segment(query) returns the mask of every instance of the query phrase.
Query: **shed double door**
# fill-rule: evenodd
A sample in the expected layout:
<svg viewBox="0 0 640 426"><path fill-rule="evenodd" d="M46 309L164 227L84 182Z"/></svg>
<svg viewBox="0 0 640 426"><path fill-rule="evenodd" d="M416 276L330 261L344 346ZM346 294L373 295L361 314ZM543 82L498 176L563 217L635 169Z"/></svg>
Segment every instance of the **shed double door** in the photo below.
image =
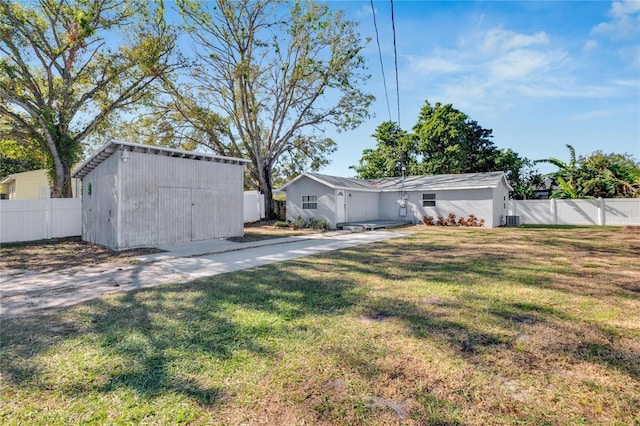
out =
<svg viewBox="0 0 640 426"><path fill-rule="evenodd" d="M160 243L170 243L211 239L219 238L222 233L218 219L220 206L217 190L207 189L160 187L159 192L158 227L157 231Z"/></svg>

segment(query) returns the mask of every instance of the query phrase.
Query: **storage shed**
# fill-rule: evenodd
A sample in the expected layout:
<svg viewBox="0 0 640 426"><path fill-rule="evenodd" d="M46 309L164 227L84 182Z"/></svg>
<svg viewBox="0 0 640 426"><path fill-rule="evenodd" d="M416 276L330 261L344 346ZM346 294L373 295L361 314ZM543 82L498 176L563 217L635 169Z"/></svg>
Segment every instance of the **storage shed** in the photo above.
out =
<svg viewBox="0 0 640 426"><path fill-rule="evenodd" d="M285 184L281 189L286 191L287 207L287 219L292 221L299 217L306 219L323 219L329 222L332 228L339 228L344 224L367 221L406 221L419 224L423 216L446 217L451 212L458 217L473 214L478 218L484 219L485 227L496 227L504 224L507 213L507 203L510 187L504 172L488 172L481 173L411 176L365 180L352 178L346 178L310 173L304 173Z"/></svg>
<svg viewBox="0 0 640 426"><path fill-rule="evenodd" d="M117 250L199 240L226 238L243 235L243 192L244 166L248 160L118 141L113 141L104 145L78 167L72 176L82 179L82 239Z"/></svg>

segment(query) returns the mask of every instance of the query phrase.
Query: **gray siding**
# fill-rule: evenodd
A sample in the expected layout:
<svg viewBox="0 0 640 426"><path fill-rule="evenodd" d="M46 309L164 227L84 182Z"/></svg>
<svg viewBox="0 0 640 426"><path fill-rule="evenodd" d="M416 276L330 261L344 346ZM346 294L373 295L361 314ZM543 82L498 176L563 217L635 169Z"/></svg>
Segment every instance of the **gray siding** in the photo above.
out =
<svg viewBox="0 0 640 426"><path fill-rule="evenodd" d="M330 224L331 228L335 228L336 223L336 197L335 190L328 187L307 177L304 177L286 190L286 217L288 221L293 221L300 217L304 219L309 219L314 218L327 220ZM302 196L315 195L318 197L318 208L314 210L312 209L302 209Z"/></svg>
<svg viewBox="0 0 640 426"><path fill-rule="evenodd" d="M362 192L347 190L347 216L345 221L356 221L375 220L379 219L379 193L375 192Z"/></svg>
<svg viewBox="0 0 640 426"><path fill-rule="evenodd" d="M496 227L500 226L506 222L506 216L508 213L508 209L509 191L506 185L503 180L498 187L493 190L493 208L492 227Z"/></svg>
<svg viewBox="0 0 640 426"><path fill-rule="evenodd" d="M453 213L458 217L473 214L478 218L485 218L485 227L494 227L493 201L492 189L445 190L437 190L431 191L426 189L421 191L406 192L407 200L407 220L411 220L415 223L420 223L423 216L440 216L447 217L449 213ZM400 206L401 192L386 192L381 194L380 205L381 219L400 219ZM422 207L422 193L436 194L436 207Z"/></svg>

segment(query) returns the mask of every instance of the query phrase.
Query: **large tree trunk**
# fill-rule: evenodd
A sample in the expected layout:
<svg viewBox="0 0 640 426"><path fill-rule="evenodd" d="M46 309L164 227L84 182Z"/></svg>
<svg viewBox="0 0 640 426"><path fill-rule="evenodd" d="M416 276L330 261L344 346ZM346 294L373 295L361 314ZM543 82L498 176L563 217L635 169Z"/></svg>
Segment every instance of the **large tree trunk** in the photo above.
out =
<svg viewBox="0 0 640 426"><path fill-rule="evenodd" d="M263 165L260 176L260 181L261 191L264 196L265 218L267 220L273 220L277 219L274 206L273 197L272 185L271 178L271 168L269 164Z"/></svg>
<svg viewBox="0 0 640 426"><path fill-rule="evenodd" d="M73 193L71 179L71 167L62 160L57 168L54 166L51 185L51 198L73 198Z"/></svg>

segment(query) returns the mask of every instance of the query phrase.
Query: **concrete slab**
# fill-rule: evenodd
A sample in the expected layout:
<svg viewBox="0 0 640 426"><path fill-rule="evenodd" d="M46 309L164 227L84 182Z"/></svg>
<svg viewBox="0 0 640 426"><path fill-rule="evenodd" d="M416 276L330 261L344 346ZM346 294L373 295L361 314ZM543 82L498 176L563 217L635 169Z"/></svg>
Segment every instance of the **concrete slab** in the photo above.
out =
<svg viewBox="0 0 640 426"><path fill-rule="evenodd" d="M232 243L237 245L230 245L223 241L211 242L193 245L170 246L164 258L149 259L134 265L121 263L103 264L92 267L76 267L49 273L39 273L19 271L7 271L0 276L0 317L23 317L52 313L64 308L107 294L134 290L172 283L183 283L198 278L226 273L268 264L410 235L410 233L383 231L374 231L363 233L351 233L338 231L250 243ZM198 256L193 253L218 249L216 253Z"/></svg>

